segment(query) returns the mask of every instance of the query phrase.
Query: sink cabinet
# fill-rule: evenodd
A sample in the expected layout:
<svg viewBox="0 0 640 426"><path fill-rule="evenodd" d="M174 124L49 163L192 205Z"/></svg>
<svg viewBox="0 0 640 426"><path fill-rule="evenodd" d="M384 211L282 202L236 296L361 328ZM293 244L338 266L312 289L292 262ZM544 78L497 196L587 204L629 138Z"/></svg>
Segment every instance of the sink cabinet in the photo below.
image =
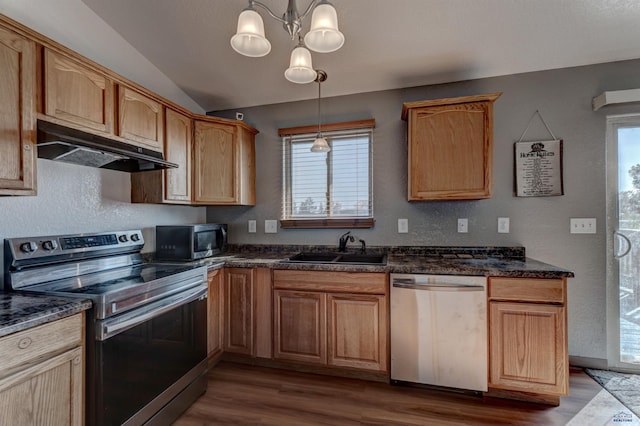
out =
<svg viewBox="0 0 640 426"><path fill-rule="evenodd" d="M492 194L493 156L493 103L501 93L413 102L403 104L402 119L408 121L408 201L441 200L461 200L490 198Z"/></svg>
<svg viewBox="0 0 640 426"><path fill-rule="evenodd" d="M34 42L6 28L0 23L0 88L0 131L2 138L0 145L0 195L36 195L36 159L35 132L36 100L36 47Z"/></svg>
<svg viewBox="0 0 640 426"><path fill-rule="evenodd" d="M559 404L559 397L568 394L568 362L566 304L566 279L502 278L489 278L490 336L490 363L489 386L490 390L506 391L506 396L529 400L526 396L539 395L540 400L555 405Z"/></svg>
<svg viewBox="0 0 640 426"><path fill-rule="evenodd" d="M69 317L45 324L0 338L0 364L2 368L0 375L0 425L82 425L84 421L84 379L83 354L84 312Z"/></svg>
<svg viewBox="0 0 640 426"><path fill-rule="evenodd" d="M351 368L383 372L388 371L388 278L386 273L363 273L274 270L274 359L307 363L342 368Z"/></svg>

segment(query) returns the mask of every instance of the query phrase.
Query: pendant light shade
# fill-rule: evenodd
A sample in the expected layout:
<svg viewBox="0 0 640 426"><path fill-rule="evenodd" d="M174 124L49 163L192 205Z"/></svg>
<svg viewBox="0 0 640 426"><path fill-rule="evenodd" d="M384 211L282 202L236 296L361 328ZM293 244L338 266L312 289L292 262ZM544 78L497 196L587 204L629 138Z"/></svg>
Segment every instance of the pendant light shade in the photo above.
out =
<svg viewBox="0 0 640 426"><path fill-rule="evenodd" d="M261 57L267 55L271 49L271 43L266 39L264 29L264 24L261 16L254 9L248 8L241 12L238 19L237 32L231 39L231 45L235 51L245 56L252 57Z"/></svg>
<svg viewBox="0 0 640 426"><path fill-rule="evenodd" d="M290 65L285 72L285 76L289 81L300 84L311 83L317 78L311 63L310 49L316 52L325 53L336 51L344 44L345 36L338 30L337 13L333 5L326 0L311 0L305 10L299 13L295 0L288 0L288 5L284 14L275 13L259 0L248 0L248 6L239 14L236 34L230 40L231 45L236 52L249 57L261 57L267 55L271 49L271 45L265 36L264 23L257 9L263 9L274 19L280 22L293 41L298 38L300 44L292 51ZM302 41L303 20L311 14L311 25L310 30L304 38L305 45Z"/></svg>
<svg viewBox="0 0 640 426"><path fill-rule="evenodd" d="M310 31L306 34L304 39L307 46L312 50L321 53L328 53L336 51L343 46L345 40L344 36L338 29L337 13L334 7L326 1L323 1L317 5L313 11Z"/></svg>
<svg viewBox="0 0 640 426"><path fill-rule="evenodd" d="M314 141L310 149L311 152L328 152L331 150L326 139L323 137L317 137Z"/></svg>
<svg viewBox="0 0 640 426"><path fill-rule="evenodd" d="M293 83L304 84L313 82L316 78L316 72L313 68L311 55L308 49L301 44L291 52L290 64L289 68L285 70L285 78Z"/></svg>

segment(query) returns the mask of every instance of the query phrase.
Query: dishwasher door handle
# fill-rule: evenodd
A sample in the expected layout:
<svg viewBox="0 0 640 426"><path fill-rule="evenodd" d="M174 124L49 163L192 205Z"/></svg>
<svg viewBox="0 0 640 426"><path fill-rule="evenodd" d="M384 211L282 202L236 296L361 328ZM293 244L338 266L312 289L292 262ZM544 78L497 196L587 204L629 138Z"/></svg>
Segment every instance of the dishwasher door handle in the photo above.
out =
<svg viewBox="0 0 640 426"><path fill-rule="evenodd" d="M394 279L393 283L393 287L407 289L431 291L448 291L452 292L459 291L485 291L485 287L476 285L454 284L441 284L433 283L427 284L416 284L415 280L407 279Z"/></svg>

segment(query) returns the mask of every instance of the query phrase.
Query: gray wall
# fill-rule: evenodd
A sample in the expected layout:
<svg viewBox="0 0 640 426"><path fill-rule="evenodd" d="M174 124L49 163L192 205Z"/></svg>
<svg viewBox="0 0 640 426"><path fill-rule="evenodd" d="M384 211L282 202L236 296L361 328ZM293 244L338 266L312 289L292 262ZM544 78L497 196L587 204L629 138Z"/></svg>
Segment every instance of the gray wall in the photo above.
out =
<svg viewBox="0 0 640 426"><path fill-rule="evenodd" d="M56 235L69 233L96 232L135 229L142 229L145 242L144 252L155 251L155 226L165 224L196 223L205 221L206 209L202 207L130 204L130 174L122 172L94 168L38 159L37 168L38 196L22 196L0 197L0 239L15 237ZM0 259L2 259L3 246L0 246Z"/></svg>
<svg viewBox="0 0 640 426"><path fill-rule="evenodd" d="M640 112L640 106L607 107L597 112L592 112L591 99L603 91L640 87L640 61L621 62L508 76L447 84L323 99L324 123L375 117L377 125L374 134L374 208L376 223L374 229L354 231L370 245L523 245L530 257L576 271L576 278L569 280L569 351L571 356L606 359L605 257L606 253L605 123L607 114ZM503 91L495 106L494 149L494 197L488 200L461 202L407 202L406 125L400 118L402 102ZM281 141L277 135L277 128L316 123L316 102L314 100L242 109L246 120L262 132L256 138L257 165L257 205L253 207L210 207L207 211L207 221L229 223L231 243L287 243L336 244L341 230L278 230L277 234L264 234L264 219L279 219L282 180ZM520 137L535 110L540 112L555 135L564 140L564 196L525 198L514 197L513 145ZM598 233L594 235L569 233L570 217L596 217ZM535 118L524 140L550 139L540 120ZM511 217L511 233L497 234L497 217ZM469 234L456 233L457 218L469 218ZM409 234L397 234L397 218L409 218ZM247 222L250 218L258 220L258 233L247 233ZM317 85L300 86L312 98ZM233 118L235 111L223 111L215 114ZM329 71L329 78L325 85L338 78Z"/></svg>

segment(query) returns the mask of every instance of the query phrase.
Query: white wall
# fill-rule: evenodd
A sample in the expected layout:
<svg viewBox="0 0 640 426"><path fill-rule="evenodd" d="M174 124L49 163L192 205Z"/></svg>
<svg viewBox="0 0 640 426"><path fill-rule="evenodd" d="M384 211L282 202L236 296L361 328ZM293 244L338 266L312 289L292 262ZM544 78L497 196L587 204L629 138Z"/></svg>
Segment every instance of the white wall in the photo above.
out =
<svg viewBox="0 0 640 426"><path fill-rule="evenodd" d="M575 271L576 278L568 280L569 355L600 360L606 359L606 232L605 131L607 114L640 112L640 105L608 107L592 112L591 99L605 90L616 90L640 87L640 60L621 62L476 80L449 84L377 92L323 99L324 123L371 118L376 120L373 145L374 157L374 206L376 223L374 229L353 231L371 245L522 245L530 257ZM403 102L487 93L504 92L494 105L494 196L490 200L449 202L407 202L407 189L406 124L400 117ZM278 128L317 123L316 100L243 109L245 120L261 131L256 140L257 168L257 204L256 208L209 207L207 214L208 222L229 222L232 243L336 244L343 230L280 230L277 234L264 234L264 219L279 219L282 181L281 142L277 134ZM556 137L564 139L564 196L523 198L514 196L513 145L519 138L535 110L540 111ZM570 217L597 217L597 234L569 234ZM537 117L524 140L549 139L549 135ZM511 234L497 234L497 217L511 217ZM457 218L469 218L469 234L456 233ZM408 218L410 233L397 234L397 218ZM258 234L247 234L248 219L258 220ZM216 114L227 117L235 111L223 111Z"/></svg>
<svg viewBox="0 0 640 426"><path fill-rule="evenodd" d="M80 0L1 0L0 5L0 13L40 33L109 69L154 92L196 113L204 113L203 109L157 68L136 50L87 6Z"/></svg>

